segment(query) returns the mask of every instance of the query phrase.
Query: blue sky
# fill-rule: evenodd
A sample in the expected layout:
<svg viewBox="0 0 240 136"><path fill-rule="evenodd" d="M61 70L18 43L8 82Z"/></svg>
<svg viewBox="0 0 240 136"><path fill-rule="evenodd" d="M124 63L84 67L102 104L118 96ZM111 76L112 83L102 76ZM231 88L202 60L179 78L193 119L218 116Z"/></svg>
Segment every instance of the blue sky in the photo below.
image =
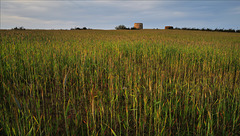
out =
<svg viewBox="0 0 240 136"><path fill-rule="evenodd" d="M161 29L167 25L171 25L175 27L211 28L240 29L240 0L209 0L205 1L191 0L169 0L171 1L163 0L146 1L142 0L69 0L1 0L1 29L9 29L15 27L23 26L30 29L69 29L75 27L86 27L94 29L113 29L118 25L122 24L128 27L132 27L136 21L144 24L144 28L157 28Z"/></svg>

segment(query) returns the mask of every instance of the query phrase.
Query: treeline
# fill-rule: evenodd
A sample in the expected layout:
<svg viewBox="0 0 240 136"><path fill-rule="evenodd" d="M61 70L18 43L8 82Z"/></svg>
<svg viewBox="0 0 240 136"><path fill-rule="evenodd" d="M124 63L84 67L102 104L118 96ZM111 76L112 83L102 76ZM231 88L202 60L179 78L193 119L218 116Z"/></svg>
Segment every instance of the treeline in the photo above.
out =
<svg viewBox="0 0 240 136"><path fill-rule="evenodd" d="M210 31L215 32L213 31L220 32L233 32L240 33L240 30L230 29L221 29L215 28L217 29L203 28L202 29L196 28L189 28L185 27L181 28L176 27L172 29L177 30L186 30L201 31Z"/></svg>
<svg viewBox="0 0 240 136"><path fill-rule="evenodd" d="M71 30L93 30L91 28L83 27L82 28L78 27L75 27L70 29ZM27 29L22 26L20 27L15 27L10 30L35 30L33 29ZM58 29L61 30L68 30L66 29Z"/></svg>
<svg viewBox="0 0 240 136"><path fill-rule="evenodd" d="M227 32L240 33L240 30L230 29L221 29L215 28L217 29L204 28L198 29L200 28L191 28L185 27L181 28L177 27L175 27L171 30L186 30L201 31L205 31L220 32ZM118 25L120 26L116 26L115 29L118 30L139 30L134 27L130 27L132 28L127 27L124 25ZM83 27L82 28L78 27L75 27L70 29L71 30L92 30L91 28ZM15 27L10 30L26 30L26 27L25 29L22 25L21 27ZM156 29L158 29L157 27Z"/></svg>
<svg viewBox="0 0 240 136"><path fill-rule="evenodd" d="M15 27L11 29L13 30L27 30L22 26L20 27Z"/></svg>

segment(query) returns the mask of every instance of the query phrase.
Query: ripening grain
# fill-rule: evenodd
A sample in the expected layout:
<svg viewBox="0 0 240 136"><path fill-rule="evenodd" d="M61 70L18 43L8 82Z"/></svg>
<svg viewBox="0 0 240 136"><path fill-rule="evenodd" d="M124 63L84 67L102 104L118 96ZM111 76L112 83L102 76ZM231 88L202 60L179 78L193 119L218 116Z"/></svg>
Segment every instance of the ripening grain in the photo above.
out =
<svg viewBox="0 0 240 136"><path fill-rule="evenodd" d="M0 31L0 91L0 118L0 134L7 135L130 135L240 135L240 35L236 33L226 33L214 32L153 30L129 31L99 31L95 30L81 31L29 31Z"/></svg>

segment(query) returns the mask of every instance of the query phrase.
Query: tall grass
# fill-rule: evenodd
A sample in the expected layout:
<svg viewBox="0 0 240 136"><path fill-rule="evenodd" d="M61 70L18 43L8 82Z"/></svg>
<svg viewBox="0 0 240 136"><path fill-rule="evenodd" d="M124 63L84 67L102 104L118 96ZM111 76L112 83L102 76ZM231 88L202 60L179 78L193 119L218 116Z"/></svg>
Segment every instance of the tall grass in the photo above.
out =
<svg viewBox="0 0 240 136"><path fill-rule="evenodd" d="M0 55L0 94L1 99L0 108L0 134L5 135L144 135L240 135L240 35L233 33L214 33L208 32L153 30L133 31L98 31L94 30L88 31L27 31L0 31L1 38Z"/></svg>

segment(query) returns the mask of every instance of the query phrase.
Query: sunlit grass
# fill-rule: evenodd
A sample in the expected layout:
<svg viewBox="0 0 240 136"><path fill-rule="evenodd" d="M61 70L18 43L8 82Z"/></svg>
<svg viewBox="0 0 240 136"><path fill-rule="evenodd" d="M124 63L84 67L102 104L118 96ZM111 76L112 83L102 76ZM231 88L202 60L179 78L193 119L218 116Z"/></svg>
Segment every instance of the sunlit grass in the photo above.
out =
<svg viewBox="0 0 240 136"><path fill-rule="evenodd" d="M26 31L0 31L1 36L0 57L0 94L1 99L0 108L0 134L7 135L144 135L240 135L240 34L211 32L151 30L131 31L99 31L95 30L83 31Z"/></svg>

